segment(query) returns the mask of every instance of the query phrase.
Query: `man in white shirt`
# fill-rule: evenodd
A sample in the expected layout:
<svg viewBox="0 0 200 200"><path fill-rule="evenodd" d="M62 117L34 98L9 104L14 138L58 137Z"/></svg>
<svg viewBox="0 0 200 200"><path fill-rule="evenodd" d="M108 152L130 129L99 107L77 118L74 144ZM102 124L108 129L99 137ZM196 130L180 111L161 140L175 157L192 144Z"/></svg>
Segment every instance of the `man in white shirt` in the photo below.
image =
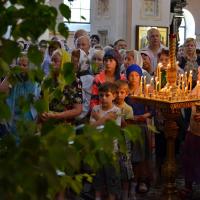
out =
<svg viewBox="0 0 200 200"><path fill-rule="evenodd" d="M143 49L141 50L145 50L148 51L151 58L152 72L156 72L155 71L157 67L158 61L158 55L164 47L164 49L168 48L166 47L165 46L161 44L160 33L158 29L156 28L152 28L148 30L147 34L147 38L149 45L147 46Z"/></svg>

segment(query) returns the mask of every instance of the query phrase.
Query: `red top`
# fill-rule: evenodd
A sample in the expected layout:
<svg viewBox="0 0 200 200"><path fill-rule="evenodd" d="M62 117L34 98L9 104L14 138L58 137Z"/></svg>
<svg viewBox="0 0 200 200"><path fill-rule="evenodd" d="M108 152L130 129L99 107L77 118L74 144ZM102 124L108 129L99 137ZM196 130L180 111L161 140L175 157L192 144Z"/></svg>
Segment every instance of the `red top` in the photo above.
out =
<svg viewBox="0 0 200 200"><path fill-rule="evenodd" d="M101 72L95 76L92 87L92 91L91 92L92 94L90 102L90 109L92 109L95 105L99 105L99 100L98 89L100 86L101 85L106 82L106 76L105 71L103 71ZM124 74L120 74L120 80L126 80L126 78Z"/></svg>

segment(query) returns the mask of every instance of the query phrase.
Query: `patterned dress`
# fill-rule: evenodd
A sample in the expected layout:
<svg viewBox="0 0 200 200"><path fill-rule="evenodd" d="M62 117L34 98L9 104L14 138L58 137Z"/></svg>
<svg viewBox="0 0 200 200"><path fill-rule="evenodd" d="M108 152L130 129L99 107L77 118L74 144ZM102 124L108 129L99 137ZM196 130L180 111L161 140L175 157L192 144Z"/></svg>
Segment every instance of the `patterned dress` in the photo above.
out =
<svg viewBox="0 0 200 200"><path fill-rule="evenodd" d="M50 111L59 112L64 112L62 111L73 109L75 103L76 104L82 104L82 85L80 79L76 78L72 83L73 84L65 85L63 90L59 85L58 81L49 77L44 81L43 86L45 89L49 89L49 93L52 97L51 99L50 97L49 108Z"/></svg>

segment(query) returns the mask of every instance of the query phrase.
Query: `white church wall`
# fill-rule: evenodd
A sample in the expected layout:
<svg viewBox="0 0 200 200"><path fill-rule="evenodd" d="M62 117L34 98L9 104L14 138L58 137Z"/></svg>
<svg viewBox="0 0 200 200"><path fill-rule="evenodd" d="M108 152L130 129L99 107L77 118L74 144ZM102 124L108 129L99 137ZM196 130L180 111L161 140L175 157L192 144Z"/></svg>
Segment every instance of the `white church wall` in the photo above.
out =
<svg viewBox="0 0 200 200"><path fill-rule="evenodd" d="M112 43L116 40L120 38L125 38L126 36L126 0L91 0L91 33L89 34L99 34L100 32L100 36L104 39L103 43L106 42L106 44Z"/></svg>
<svg viewBox="0 0 200 200"><path fill-rule="evenodd" d="M139 0L133 0L132 3L132 36L131 47L134 48L135 48L136 29L136 25L151 26L158 26L169 27L170 21L170 14L169 16L170 10L170 0L163 0L147 1L143 0L137 1ZM149 4L152 3L158 3L157 7L155 4ZM158 8L157 10L155 7L155 6Z"/></svg>
<svg viewBox="0 0 200 200"><path fill-rule="evenodd" d="M116 40L120 38L126 39L129 45L129 48L135 48L135 46L136 28L135 30L136 25L155 26L169 26L170 16L169 17L170 9L170 0L154 0L156 1L142 0L138 1L138 0L91 0L91 34L100 32L106 35L107 33L107 39L106 43L112 43ZM159 2L158 8L159 8L158 16L145 16L144 12L141 11L145 11L144 3L148 3L147 4L153 2ZM132 12L127 17L128 10L127 5L130 5L130 1L132 5ZM127 28L127 24L131 24L131 29ZM126 32L131 31L131 34ZM128 19L129 23L126 23ZM129 4L126 3L129 2Z"/></svg>

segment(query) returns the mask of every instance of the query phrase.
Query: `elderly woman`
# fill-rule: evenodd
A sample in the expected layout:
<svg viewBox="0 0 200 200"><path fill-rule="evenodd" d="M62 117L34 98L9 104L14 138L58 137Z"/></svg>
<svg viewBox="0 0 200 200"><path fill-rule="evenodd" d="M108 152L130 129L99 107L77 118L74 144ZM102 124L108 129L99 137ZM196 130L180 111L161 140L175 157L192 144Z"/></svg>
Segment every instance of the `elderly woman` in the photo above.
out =
<svg viewBox="0 0 200 200"><path fill-rule="evenodd" d="M42 84L42 89L49 89L51 93L53 93L57 92L57 94L62 94L57 96L56 96L51 99L49 105L49 112L44 112L41 117L42 120L45 121L49 119L54 119L62 122L67 120L69 122L73 122L76 116L77 117L82 111L82 86L80 80L76 78L71 84L62 84L66 82L65 81L65 80L62 73L61 73L64 66L64 59L63 52L59 49L58 49L53 52L51 59L53 68L52 72L44 81L43 86ZM50 79L52 83L52 87L49 87L49 84L46 84Z"/></svg>
<svg viewBox="0 0 200 200"><path fill-rule="evenodd" d="M95 75L99 73L104 69L103 64L104 51L102 50L95 50L93 53L92 57L91 58L91 62L93 74L95 74Z"/></svg>

